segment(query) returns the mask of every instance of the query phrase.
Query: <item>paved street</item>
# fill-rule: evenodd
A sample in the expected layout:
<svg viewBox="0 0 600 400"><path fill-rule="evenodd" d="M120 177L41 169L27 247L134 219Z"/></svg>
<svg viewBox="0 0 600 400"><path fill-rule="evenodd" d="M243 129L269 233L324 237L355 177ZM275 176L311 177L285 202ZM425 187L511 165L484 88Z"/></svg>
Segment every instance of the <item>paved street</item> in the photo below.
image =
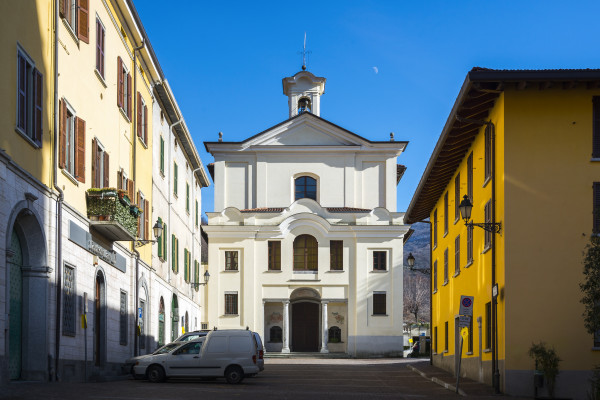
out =
<svg viewBox="0 0 600 400"><path fill-rule="evenodd" d="M393 360L386 359L376 360L322 359L267 359L265 371L254 378L247 378L241 385L229 385L222 379L214 381L188 380L173 380L160 384L153 384L143 380L139 381L131 379L101 383L13 383L1 390L0 399L59 399L122 400L217 399L317 399L455 399L462 397L423 377L406 366L410 364L418 366L427 362L403 359ZM471 396L469 398L493 398L490 396Z"/></svg>

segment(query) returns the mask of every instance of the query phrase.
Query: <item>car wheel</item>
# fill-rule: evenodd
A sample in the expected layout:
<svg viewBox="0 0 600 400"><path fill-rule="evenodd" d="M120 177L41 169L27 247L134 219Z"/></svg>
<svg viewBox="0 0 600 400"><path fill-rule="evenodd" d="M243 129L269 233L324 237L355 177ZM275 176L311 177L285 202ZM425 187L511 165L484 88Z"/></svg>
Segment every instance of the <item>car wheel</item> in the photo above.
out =
<svg viewBox="0 0 600 400"><path fill-rule="evenodd" d="M163 368L157 365L153 365L148 368L147 372L147 376L149 381L155 383L159 383L164 381L165 379L165 374Z"/></svg>
<svg viewBox="0 0 600 400"><path fill-rule="evenodd" d="M225 374L226 381L231 384L237 384L241 382L244 378L243 369L238 366L231 366L226 369Z"/></svg>

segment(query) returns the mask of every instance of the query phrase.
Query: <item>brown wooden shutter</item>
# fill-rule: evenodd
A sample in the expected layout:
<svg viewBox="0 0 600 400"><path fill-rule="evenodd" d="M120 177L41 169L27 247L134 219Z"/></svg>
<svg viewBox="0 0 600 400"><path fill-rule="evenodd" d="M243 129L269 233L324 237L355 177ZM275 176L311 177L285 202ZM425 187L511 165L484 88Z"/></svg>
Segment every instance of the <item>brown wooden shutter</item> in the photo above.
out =
<svg viewBox="0 0 600 400"><path fill-rule="evenodd" d="M97 141L95 137L92 141L92 151L91 166L92 186L93 188L97 188L99 186L97 181L98 157L98 151Z"/></svg>
<svg viewBox="0 0 600 400"><path fill-rule="evenodd" d="M144 138L143 136L144 143L148 144L148 123L147 125L148 117L148 109L146 105L144 105L144 115L143 126Z"/></svg>
<svg viewBox="0 0 600 400"><path fill-rule="evenodd" d="M66 160L66 105L64 101L60 100L59 103L59 146L60 144L59 153L59 167L64 169Z"/></svg>
<svg viewBox="0 0 600 400"><path fill-rule="evenodd" d="M122 171L120 168L117 172L117 190L124 189L122 186Z"/></svg>
<svg viewBox="0 0 600 400"><path fill-rule="evenodd" d="M109 184L109 155L106 150L105 152L104 150L104 183L103 181L104 187L110 187Z"/></svg>
<svg viewBox="0 0 600 400"><path fill-rule="evenodd" d="M131 179L127 179L127 186L128 196L130 200L131 201L133 202L135 198L134 196L135 192L135 187L134 183Z"/></svg>
<svg viewBox="0 0 600 400"><path fill-rule="evenodd" d="M127 87L127 97L126 102L127 100L127 115L130 120L131 120L132 116L132 106L131 85L131 75L127 73L127 83L126 81Z"/></svg>
<svg viewBox="0 0 600 400"><path fill-rule="evenodd" d="M144 239L148 240L149 238L149 219L150 213L149 206L149 202L148 200L144 200L144 213L143 211L144 217Z"/></svg>
<svg viewBox="0 0 600 400"><path fill-rule="evenodd" d="M76 146L75 161L75 178L80 182L85 183L85 134L86 122L81 119L76 117L75 124L76 128L75 137Z"/></svg>
<svg viewBox="0 0 600 400"><path fill-rule="evenodd" d="M592 158L600 158L600 96L594 96L593 99L593 145Z"/></svg>
<svg viewBox="0 0 600 400"><path fill-rule="evenodd" d="M122 108L124 108L124 85L125 83L123 79L123 63L121 58L119 55L118 60L118 65L117 78L118 82L117 99L117 105Z"/></svg>
<svg viewBox="0 0 600 400"><path fill-rule="evenodd" d="M77 3L78 9L78 13L77 17L78 25L77 34L79 39L85 43L89 43L89 0L78 0Z"/></svg>
<svg viewBox="0 0 600 400"><path fill-rule="evenodd" d="M43 116L43 77L41 73L36 69L34 71L34 92L34 103L35 101L34 114L33 139L38 145L42 146Z"/></svg>
<svg viewBox="0 0 600 400"><path fill-rule="evenodd" d="M140 219L138 216L137 221L137 231L138 235L137 236L141 238L142 239L144 239L140 237ZM141 198L140 193L139 191L135 194L137 194L137 198L136 203L138 206L139 208L141 201L140 202Z"/></svg>
<svg viewBox="0 0 600 400"><path fill-rule="evenodd" d="M137 135L138 137L143 139L142 136L142 109L141 105L142 105L140 92L137 92L137 100L136 107L137 105L136 114L136 125Z"/></svg>

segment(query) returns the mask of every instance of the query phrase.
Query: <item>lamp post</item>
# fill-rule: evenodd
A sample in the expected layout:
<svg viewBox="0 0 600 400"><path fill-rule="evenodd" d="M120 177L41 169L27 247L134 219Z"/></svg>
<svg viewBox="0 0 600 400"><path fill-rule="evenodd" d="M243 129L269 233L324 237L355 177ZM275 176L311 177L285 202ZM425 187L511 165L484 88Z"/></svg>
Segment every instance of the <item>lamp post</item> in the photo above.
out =
<svg viewBox="0 0 600 400"><path fill-rule="evenodd" d="M414 268L415 262L415 257L410 252L406 261L408 266L408 270L418 272L426 275L431 275L431 268ZM432 298L431 276L430 276L429 289L429 296L430 304L429 302L430 310L430 320L429 324L430 332L430 363L432 366L432 347L433 343L431 340L432 312L433 303ZM418 327L418 321L415 321ZM419 335L420 333L420 327L419 329Z"/></svg>
<svg viewBox="0 0 600 400"><path fill-rule="evenodd" d="M491 244L492 254L492 309L492 354L493 376L493 383L496 393L500 393L499 392L498 346L497 311L497 306L498 286L496 282L495 271L495 241L492 236ZM463 199L459 205L459 210L462 218L465 222L466 226L471 229L475 226L479 227L493 234L497 234L501 232L501 222L490 222L480 223L468 222L471 218L472 204L468 196L464 194Z"/></svg>
<svg viewBox="0 0 600 400"><path fill-rule="evenodd" d="M158 240L162 235L164 228L164 227L161 222L157 220L154 226L153 227L153 232L156 239L154 240L143 240L141 239L136 241L135 246L136 247L140 247L145 245L149 243L154 243L158 241Z"/></svg>
<svg viewBox="0 0 600 400"><path fill-rule="evenodd" d="M203 273L204 282L192 282L189 284L193 287L191 288L197 288L200 286L208 285L207 284L210 278L210 275L208 271L205 271L204 275Z"/></svg>

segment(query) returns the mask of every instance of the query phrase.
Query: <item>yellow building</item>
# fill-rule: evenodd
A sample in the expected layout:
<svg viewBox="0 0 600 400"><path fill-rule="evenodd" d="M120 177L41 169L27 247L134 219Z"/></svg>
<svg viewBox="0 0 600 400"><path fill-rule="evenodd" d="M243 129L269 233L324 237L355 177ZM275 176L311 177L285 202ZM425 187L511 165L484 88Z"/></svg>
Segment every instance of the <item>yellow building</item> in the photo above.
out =
<svg viewBox="0 0 600 400"><path fill-rule="evenodd" d="M594 182L600 180L600 154L593 154L592 143L600 143L600 125L593 123L600 115L600 107L593 105L600 95L600 70L494 70L475 68L469 72L406 213L407 224L428 219L432 222L432 320L433 364L456 373L459 343L459 304L462 295L474 297L472 322L463 346L461 375L493 385L500 391L513 395L534 396L534 360L527 355L532 343L544 342L555 349L561 359L555 395L584 399L590 386L591 369L600 362L600 347L584 329L579 285L583 280L583 252L593 230L592 203L600 194L593 192ZM488 232L479 226L467 227L457 208L466 195L473 204L470 222L497 227L499 232ZM538 388L538 395L545 395L546 386Z"/></svg>

